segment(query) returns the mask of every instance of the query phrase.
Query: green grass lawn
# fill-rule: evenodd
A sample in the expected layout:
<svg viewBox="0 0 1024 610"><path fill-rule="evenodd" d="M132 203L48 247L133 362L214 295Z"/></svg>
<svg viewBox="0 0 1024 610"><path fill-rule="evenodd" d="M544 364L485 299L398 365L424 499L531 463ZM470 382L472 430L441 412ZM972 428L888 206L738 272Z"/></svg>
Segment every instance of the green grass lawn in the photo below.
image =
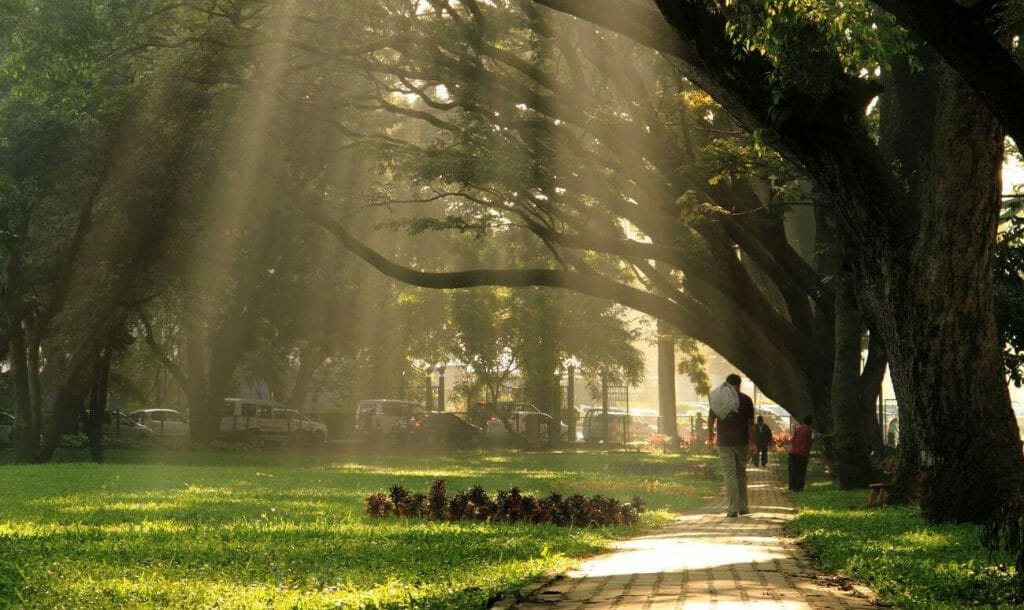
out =
<svg viewBox="0 0 1024 610"><path fill-rule="evenodd" d="M994 565L989 563L989 554L980 541L981 527L971 525L929 525L914 507L867 508L868 490L840 491L822 474L820 460L812 460L807 487L803 493L789 494L798 507L797 517L793 524L794 532L804 540L809 551L820 559L826 570L843 574L868 583L884 601L903 609L923 609L981 607L1020 608L1011 602L1013 593L1012 570L999 567L999 563L1013 566L1009 555L997 555L992 558ZM781 454L781 462L785 464L785 454Z"/></svg>
<svg viewBox="0 0 1024 610"><path fill-rule="evenodd" d="M707 468L710 458L632 454L480 454L369 457L109 450L106 465L67 462L42 465L0 466L4 494L0 504L0 607L60 608L181 607L255 608L482 608L492 595L513 589L547 571L564 568L576 558L597 552L613 538L636 532L636 528L612 527L590 529L480 522L451 523L367 518L362 514L364 496L396 484L425 493L433 478L444 478L451 492L480 484L491 493L515 485L527 493L602 494L625 500L639 494L649 507L639 527L651 527L702 504L718 488L716 470ZM65 459L85 456L67 451Z"/></svg>

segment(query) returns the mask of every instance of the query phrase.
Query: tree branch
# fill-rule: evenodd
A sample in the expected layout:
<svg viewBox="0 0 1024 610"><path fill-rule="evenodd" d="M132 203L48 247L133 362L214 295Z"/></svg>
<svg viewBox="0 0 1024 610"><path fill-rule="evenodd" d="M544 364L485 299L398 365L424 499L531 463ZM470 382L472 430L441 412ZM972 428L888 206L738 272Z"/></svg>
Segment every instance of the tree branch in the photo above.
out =
<svg viewBox="0 0 1024 610"><path fill-rule="evenodd" d="M903 26L930 44L938 53L979 95L1018 145L1024 145L1024 114L1021 110L1021 102L1024 98L1024 71L985 21L985 11L965 7L952 0L874 0L876 4L895 16Z"/></svg>

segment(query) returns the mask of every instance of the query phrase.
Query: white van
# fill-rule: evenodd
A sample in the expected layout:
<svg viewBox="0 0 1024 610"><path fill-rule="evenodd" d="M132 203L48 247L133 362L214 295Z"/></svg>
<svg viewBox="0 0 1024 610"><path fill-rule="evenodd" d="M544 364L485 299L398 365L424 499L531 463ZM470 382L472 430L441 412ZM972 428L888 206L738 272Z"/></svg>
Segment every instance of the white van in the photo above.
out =
<svg viewBox="0 0 1024 610"><path fill-rule="evenodd" d="M251 440L261 440L320 442L326 441L327 431L326 426L308 419L297 411L286 408L279 403L265 400L238 398L226 398L220 424L220 430L222 434L238 439Z"/></svg>
<svg viewBox="0 0 1024 610"><path fill-rule="evenodd" d="M357 404L355 430L369 438L407 430L410 420L423 417L426 411L423 405L417 402L388 399L371 399L361 401Z"/></svg>

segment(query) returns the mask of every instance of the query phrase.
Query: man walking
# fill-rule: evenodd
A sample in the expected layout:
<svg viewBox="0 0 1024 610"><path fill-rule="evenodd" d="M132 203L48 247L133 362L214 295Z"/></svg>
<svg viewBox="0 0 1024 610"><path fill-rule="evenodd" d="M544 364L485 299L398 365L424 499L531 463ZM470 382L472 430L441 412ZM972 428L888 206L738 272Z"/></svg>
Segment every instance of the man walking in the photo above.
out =
<svg viewBox="0 0 1024 610"><path fill-rule="evenodd" d="M757 454L754 459L756 466L765 467L767 463L767 459L768 449L772 442L772 430L764 421L764 416L758 416L754 431Z"/></svg>
<svg viewBox="0 0 1024 610"><path fill-rule="evenodd" d="M733 518L749 513L747 489L746 463L755 452L753 429L754 411L751 398L740 392L741 378L735 374L730 374L722 385L710 392L710 410L708 418L709 439L715 439L720 458L728 502L727 517ZM717 437L715 433L716 424L718 429Z"/></svg>

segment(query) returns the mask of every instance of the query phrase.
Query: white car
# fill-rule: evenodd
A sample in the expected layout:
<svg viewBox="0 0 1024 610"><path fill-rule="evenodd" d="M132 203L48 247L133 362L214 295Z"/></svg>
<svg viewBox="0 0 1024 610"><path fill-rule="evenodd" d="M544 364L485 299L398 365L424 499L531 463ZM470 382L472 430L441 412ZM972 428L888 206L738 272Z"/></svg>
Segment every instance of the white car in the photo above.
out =
<svg viewBox="0 0 1024 610"><path fill-rule="evenodd" d="M304 437L305 442L312 444L318 444L326 442L328 429L326 425L311 419L307 416L294 409L285 409L288 415L293 421L297 420L300 427L301 433Z"/></svg>
<svg viewBox="0 0 1024 610"><path fill-rule="evenodd" d="M608 415L608 442L613 443L640 441L646 441L658 434L657 429L641 417L636 415L628 415L628 429L624 429L627 421L627 415L624 411L614 410L609 410ZM591 410L586 413L581 426L583 439L589 444L600 442L604 434L604 417L601 410Z"/></svg>
<svg viewBox="0 0 1024 610"><path fill-rule="evenodd" d="M420 403L402 400L384 399L370 399L361 401L357 404L355 422L355 430L367 440L372 440L387 436L394 437L406 431L411 420L422 418L426 412L424 406Z"/></svg>
<svg viewBox="0 0 1024 610"><path fill-rule="evenodd" d="M325 442L327 437L327 429L325 425L313 421L296 410L284 408L280 403L265 400L236 398L226 398L220 424L221 434L238 439L257 440L273 440L283 442L303 441L308 442Z"/></svg>
<svg viewBox="0 0 1024 610"><path fill-rule="evenodd" d="M526 434L532 419L536 420L539 428L543 430L542 435L546 437L548 428L553 424L553 418L549 415L535 411L516 411L509 414L507 423L512 427L511 432L502 420L495 415L486 421L484 428L484 435L487 440L498 441L506 441ZM568 440L568 425L564 422L560 422L561 439Z"/></svg>
<svg viewBox="0 0 1024 610"><path fill-rule="evenodd" d="M146 441L153 439L155 435L151 429L131 419L126 415L118 411L109 411L103 413L103 417L101 427L103 435L127 440Z"/></svg>
<svg viewBox="0 0 1024 610"><path fill-rule="evenodd" d="M15 419L11 414L4 412L0 412L0 446L13 445L13 430Z"/></svg>
<svg viewBox="0 0 1024 610"><path fill-rule="evenodd" d="M134 421L151 429L156 437L167 438L188 438L190 434L190 428L188 419L177 411L169 409L145 409L131 412L128 417Z"/></svg>

